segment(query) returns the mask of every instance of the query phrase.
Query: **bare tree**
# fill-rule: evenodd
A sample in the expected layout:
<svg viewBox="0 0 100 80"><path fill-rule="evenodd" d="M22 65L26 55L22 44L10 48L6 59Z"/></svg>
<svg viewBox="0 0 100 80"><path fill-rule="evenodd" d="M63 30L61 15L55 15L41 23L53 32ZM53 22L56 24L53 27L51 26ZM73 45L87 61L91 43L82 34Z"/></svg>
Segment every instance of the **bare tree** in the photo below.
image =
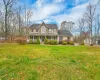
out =
<svg viewBox="0 0 100 80"><path fill-rule="evenodd" d="M14 0L3 0L4 6L5 18L5 22L4 20L5 24L5 40L7 40L9 30L7 29L9 29L8 26L8 16L11 10L12 6L14 2Z"/></svg>
<svg viewBox="0 0 100 80"><path fill-rule="evenodd" d="M32 10L29 8L28 10L25 4L24 6L24 14L25 12L24 16L24 20L25 26L28 26L29 25L32 14Z"/></svg>
<svg viewBox="0 0 100 80"><path fill-rule="evenodd" d="M96 42L98 39L100 35L100 14L98 14L95 19L94 32L95 43L96 45Z"/></svg>
<svg viewBox="0 0 100 80"><path fill-rule="evenodd" d="M90 44L93 44L93 38L92 40L93 34L93 27L94 23L93 25L95 15L96 5L92 5L90 2L89 5L87 7L85 14L87 25L89 29L90 33Z"/></svg>
<svg viewBox="0 0 100 80"><path fill-rule="evenodd" d="M78 26L80 34L79 39L79 43L82 43L84 41L85 37L85 21L84 16L78 20Z"/></svg>
<svg viewBox="0 0 100 80"><path fill-rule="evenodd" d="M84 32L84 19L79 19L78 22L78 26L80 31L80 35L83 30Z"/></svg>
<svg viewBox="0 0 100 80"><path fill-rule="evenodd" d="M4 19L2 11L0 11L0 37L4 37Z"/></svg>
<svg viewBox="0 0 100 80"><path fill-rule="evenodd" d="M19 6L17 13L18 20L19 32L19 36L21 33L21 7Z"/></svg>
<svg viewBox="0 0 100 80"><path fill-rule="evenodd" d="M6 42L7 40L12 38L14 36L19 36L17 35L25 36L23 35L27 33L27 30L25 31L23 30L28 28L24 28L25 25L25 27L28 26L29 23L32 15L32 12L30 8L25 7L25 8L24 10L23 5L16 2L18 0L2 0L3 4L1 5L0 3L0 7L4 7L0 9L0 36L2 35L2 37L5 37ZM1 11L4 11L2 13L4 14L2 15L1 15ZM23 18L23 16L25 12L25 16ZM15 1L16 3L14 6ZM3 17L2 19L1 16Z"/></svg>

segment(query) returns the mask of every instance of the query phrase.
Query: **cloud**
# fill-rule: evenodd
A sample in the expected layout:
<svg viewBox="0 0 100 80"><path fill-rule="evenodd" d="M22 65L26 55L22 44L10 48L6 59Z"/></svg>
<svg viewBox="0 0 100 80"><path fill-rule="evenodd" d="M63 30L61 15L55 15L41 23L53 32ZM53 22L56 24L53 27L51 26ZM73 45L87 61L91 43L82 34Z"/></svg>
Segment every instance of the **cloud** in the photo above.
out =
<svg viewBox="0 0 100 80"><path fill-rule="evenodd" d="M50 19L46 19L42 21L46 22L44 23L49 23L53 21Z"/></svg>
<svg viewBox="0 0 100 80"><path fill-rule="evenodd" d="M38 21L39 19L39 21L50 17L51 16L56 14L62 11L63 9L64 11L64 6L62 4L52 3L48 3L48 4L43 0L38 0L33 6L33 15L31 19L33 21Z"/></svg>
<svg viewBox="0 0 100 80"><path fill-rule="evenodd" d="M46 0L37 0L35 4L34 4L37 8L41 8L43 5L44 4L46 3Z"/></svg>
<svg viewBox="0 0 100 80"><path fill-rule="evenodd" d="M64 13L66 14L61 14L56 16L52 16L53 20L54 18L56 22L60 25L62 21L72 21L76 23L77 21L82 15L85 10L87 5L89 4L87 3L85 4L79 5L75 7L74 6L71 10L70 8L70 13L68 14Z"/></svg>
<svg viewBox="0 0 100 80"><path fill-rule="evenodd" d="M39 23L43 21L47 23L57 23L58 26L60 26L61 22L64 21L72 21L76 23L77 22L80 17L82 17L82 16L85 11L86 7L88 4L88 3L94 1L92 0L87 0L89 1L85 0L75 0L75 3L76 4L77 4L76 6L75 4L72 8L67 8L67 5L70 4L66 2L66 1L69 1L67 0L51 0L49 1L51 2L47 2L50 0L38 0L33 4L33 15L31 19L32 22L39 22ZM83 2L83 1L85 2L80 4L80 2ZM66 4L65 6L65 2L67 3ZM72 3L73 5L74 3L74 2ZM77 24L75 26L76 28Z"/></svg>
<svg viewBox="0 0 100 80"><path fill-rule="evenodd" d="M55 0L52 2L56 3L60 3L66 1L64 0Z"/></svg>

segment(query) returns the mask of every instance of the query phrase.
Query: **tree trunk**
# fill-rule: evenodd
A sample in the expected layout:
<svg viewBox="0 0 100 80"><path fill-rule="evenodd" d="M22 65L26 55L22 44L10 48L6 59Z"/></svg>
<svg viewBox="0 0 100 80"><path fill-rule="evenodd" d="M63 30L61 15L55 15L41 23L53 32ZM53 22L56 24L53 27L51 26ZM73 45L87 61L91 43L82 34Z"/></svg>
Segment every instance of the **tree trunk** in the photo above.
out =
<svg viewBox="0 0 100 80"><path fill-rule="evenodd" d="M7 12L7 7L5 7L5 41L7 41L8 30L7 29L7 15L8 17Z"/></svg>

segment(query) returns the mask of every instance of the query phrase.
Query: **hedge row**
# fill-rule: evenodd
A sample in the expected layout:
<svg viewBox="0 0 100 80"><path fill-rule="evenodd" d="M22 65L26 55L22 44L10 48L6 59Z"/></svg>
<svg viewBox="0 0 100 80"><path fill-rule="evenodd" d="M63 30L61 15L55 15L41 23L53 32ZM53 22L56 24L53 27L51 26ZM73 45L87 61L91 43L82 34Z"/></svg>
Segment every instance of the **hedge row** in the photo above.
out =
<svg viewBox="0 0 100 80"><path fill-rule="evenodd" d="M59 43L55 40L49 40L46 38L45 37L44 44L57 45ZM65 45L69 44L70 45L74 45L74 42L72 41L66 42L68 41L60 41L59 44ZM33 41L31 38L28 43L31 44L40 44L40 41L38 37L36 41ZM16 40L17 43L22 44L26 44L27 43L26 40L20 39ZM83 45L84 45L84 43L80 44Z"/></svg>
<svg viewBox="0 0 100 80"><path fill-rule="evenodd" d="M65 45L69 44L70 45L74 45L74 42L72 41L66 42L68 41L59 41L59 44Z"/></svg>
<svg viewBox="0 0 100 80"><path fill-rule="evenodd" d="M38 37L36 41L33 41L31 38L28 43L31 44L40 44L40 41Z"/></svg>
<svg viewBox="0 0 100 80"><path fill-rule="evenodd" d="M49 40L46 38L45 37L44 44L46 44L57 45L59 43L55 40Z"/></svg>

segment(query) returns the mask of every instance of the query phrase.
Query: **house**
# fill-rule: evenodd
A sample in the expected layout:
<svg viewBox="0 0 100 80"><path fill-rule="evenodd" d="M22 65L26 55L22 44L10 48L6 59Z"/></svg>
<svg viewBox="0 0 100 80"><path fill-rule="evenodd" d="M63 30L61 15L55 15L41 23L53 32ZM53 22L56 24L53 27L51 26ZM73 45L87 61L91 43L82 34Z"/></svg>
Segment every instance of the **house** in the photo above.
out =
<svg viewBox="0 0 100 80"><path fill-rule="evenodd" d="M50 40L56 40L58 42L62 40L68 40L66 39L73 40L73 36L70 31L66 30L62 30L62 29L59 30L57 25L55 24L45 24L44 22L41 24L34 24L30 26L30 29L28 37L28 41L31 39L34 41L38 40L36 39L39 38L41 43L44 42L45 37L46 38Z"/></svg>

